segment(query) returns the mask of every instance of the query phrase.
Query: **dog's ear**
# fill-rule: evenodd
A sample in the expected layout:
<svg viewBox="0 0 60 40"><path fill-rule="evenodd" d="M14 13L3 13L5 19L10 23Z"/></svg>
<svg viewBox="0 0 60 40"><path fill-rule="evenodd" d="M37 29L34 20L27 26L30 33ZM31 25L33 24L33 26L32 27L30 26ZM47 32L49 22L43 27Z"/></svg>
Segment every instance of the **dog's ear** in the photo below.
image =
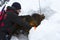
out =
<svg viewBox="0 0 60 40"><path fill-rule="evenodd" d="M41 16L42 20L46 18L45 17L43 13Z"/></svg>

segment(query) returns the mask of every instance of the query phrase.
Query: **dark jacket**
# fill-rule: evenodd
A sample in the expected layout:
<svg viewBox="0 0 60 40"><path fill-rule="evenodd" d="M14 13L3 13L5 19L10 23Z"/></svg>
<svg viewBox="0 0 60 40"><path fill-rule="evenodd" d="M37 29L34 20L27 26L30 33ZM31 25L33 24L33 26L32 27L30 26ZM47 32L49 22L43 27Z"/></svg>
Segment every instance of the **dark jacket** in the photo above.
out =
<svg viewBox="0 0 60 40"><path fill-rule="evenodd" d="M5 24L4 28L1 29L1 30L9 32L13 32L16 28L16 26L15 28L13 24L15 23L21 26L23 26L27 28L28 29L32 28L28 25L28 22L23 22L21 17L18 16L18 14L13 7L8 6L6 11L7 17L5 21L4 19Z"/></svg>

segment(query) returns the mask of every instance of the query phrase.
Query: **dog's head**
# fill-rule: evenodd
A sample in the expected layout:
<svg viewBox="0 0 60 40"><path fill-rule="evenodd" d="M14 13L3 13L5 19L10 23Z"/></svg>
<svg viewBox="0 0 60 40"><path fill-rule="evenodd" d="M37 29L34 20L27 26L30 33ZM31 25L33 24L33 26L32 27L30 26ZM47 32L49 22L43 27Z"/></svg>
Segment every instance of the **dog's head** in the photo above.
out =
<svg viewBox="0 0 60 40"><path fill-rule="evenodd" d="M32 14L33 19L36 21L37 27L45 17L44 14L41 15L37 13L33 13L35 14Z"/></svg>

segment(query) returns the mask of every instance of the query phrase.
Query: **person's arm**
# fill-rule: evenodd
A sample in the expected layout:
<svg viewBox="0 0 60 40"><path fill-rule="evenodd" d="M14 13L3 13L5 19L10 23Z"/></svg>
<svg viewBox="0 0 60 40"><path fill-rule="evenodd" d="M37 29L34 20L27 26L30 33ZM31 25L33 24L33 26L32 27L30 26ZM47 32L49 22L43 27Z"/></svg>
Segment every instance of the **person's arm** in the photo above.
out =
<svg viewBox="0 0 60 40"><path fill-rule="evenodd" d="M29 22L23 22L22 18L21 18L17 15L9 12L9 16L8 14L10 20L13 22L18 24L18 25L26 27L28 29L32 28L31 27L28 23Z"/></svg>

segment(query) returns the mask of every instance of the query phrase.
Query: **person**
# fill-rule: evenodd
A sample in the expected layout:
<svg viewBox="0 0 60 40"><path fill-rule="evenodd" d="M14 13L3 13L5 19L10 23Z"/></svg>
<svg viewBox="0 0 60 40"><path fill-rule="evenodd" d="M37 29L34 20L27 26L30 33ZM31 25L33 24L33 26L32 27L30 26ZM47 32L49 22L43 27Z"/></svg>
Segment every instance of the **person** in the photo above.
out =
<svg viewBox="0 0 60 40"><path fill-rule="evenodd" d="M27 28L28 29L30 29L31 28L29 24L27 23L29 22L23 22L21 17L18 16L19 12L21 12L21 4L17 2L15 2L11 5L13 6L8 6L6 10L6 14L7 16L5 21L4 19L5 26L4 24L4 29L3 27L1 28L0 29L0 40L10 40L10 39L12 35L12 34L16 28L15 26L14 28L14 25L15 23L21 26L23 26Z"/></svg>

